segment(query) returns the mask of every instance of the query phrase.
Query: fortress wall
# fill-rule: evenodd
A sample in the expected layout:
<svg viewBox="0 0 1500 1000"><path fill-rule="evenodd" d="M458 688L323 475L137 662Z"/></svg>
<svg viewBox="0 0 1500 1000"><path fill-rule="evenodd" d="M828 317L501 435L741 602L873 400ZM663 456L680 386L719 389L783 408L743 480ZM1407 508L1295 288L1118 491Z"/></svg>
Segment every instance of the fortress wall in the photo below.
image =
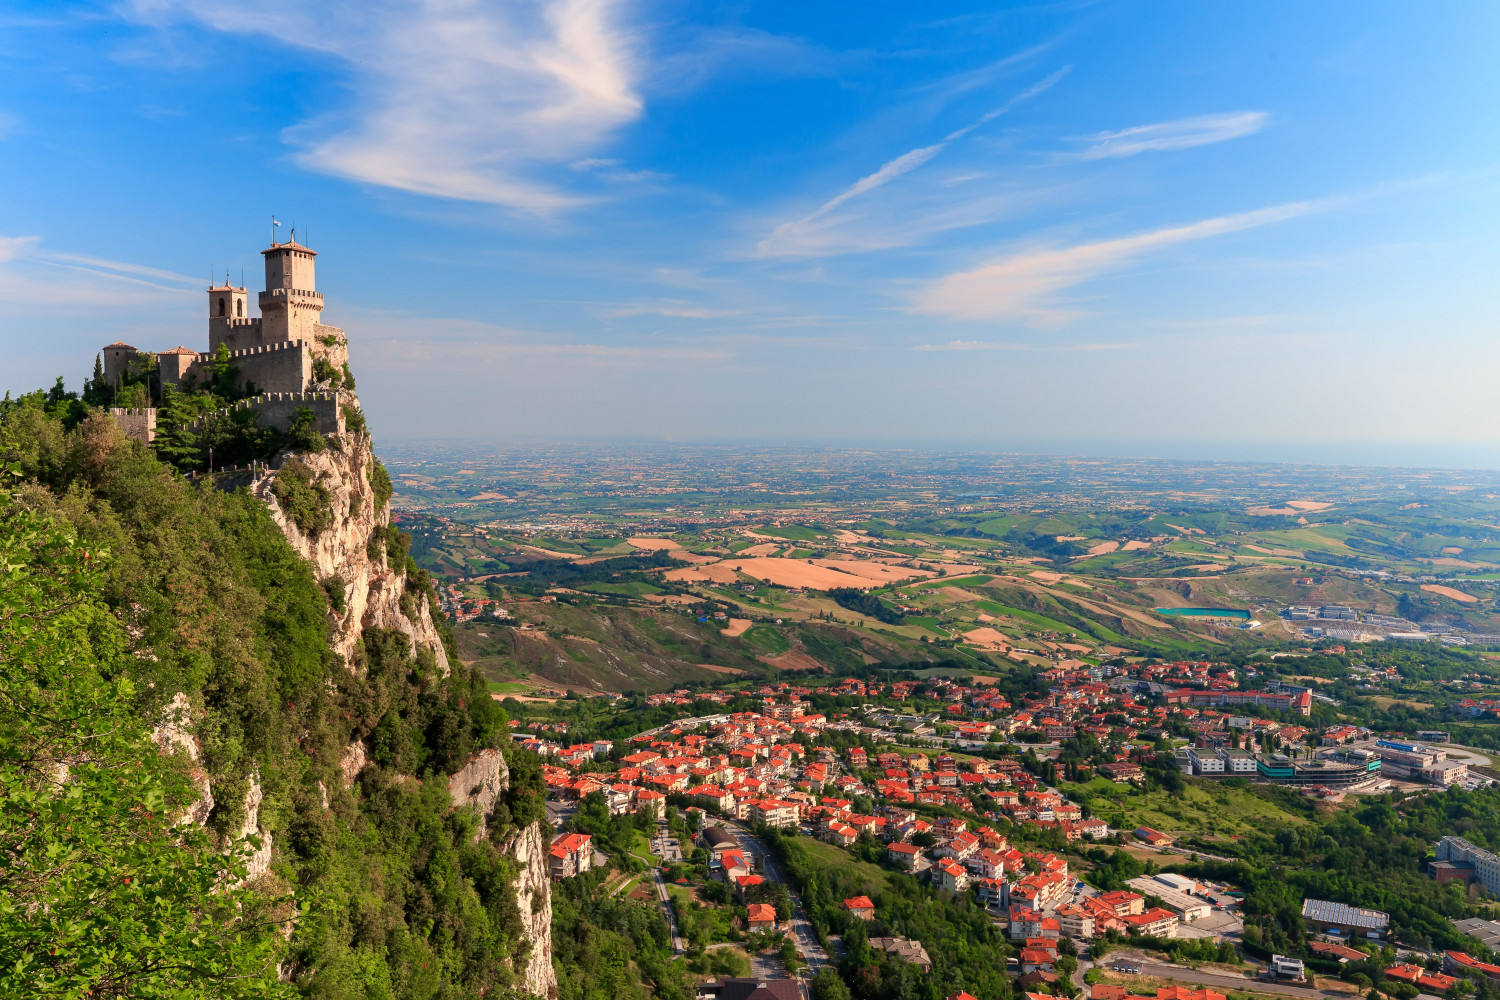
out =
<svg viewBox="0 0 1500 1000"><path fill-rule="evenodd" d="M158 411L154 408L132 409L112 407L109 412L125 435L146 444L150 444L154 440Z"/></svg>
<svg viewBox="0 0 1500 1000"><path fill-rule="evenodd" d="M259 414L259 425L284 432L289 428L292 416L300 407L310 409L315 417L314 429L320 433L339 433L345 431L341 405L341 394L337 392L280 392L263 394L236 402L220 413L250 408ZM190 425L189 430L195 432L201 430L203 423L201 419Z"/></svg>
<svg viewBox="0 0 1500 1000"><path fill-rule="evenodd" d="M292 413L302 406L312 410L316 418L314 426L317 431L325 434L342 432L344 427L338 392L297 393L268 393L254 398L251 402L260 415L260 425L284 431L289 427Z"/></svg>
<svg viewBox="0 0 1500 1000"><path fill-rule="evenodd" d="M233 318L211 317L209 323L209 356L223 343L231 351L241 350L264 346L265 342L262 322L259 317Z"/></svg>
<svg viewBox="0 0 1500 1000"><path fill-rule="evenodd" d="M302 341L289 341L277 344L231 352L231 360L237 371L240 384L252 383L256 391L264 393L302 393L311 379L311 355Z"/></svg>

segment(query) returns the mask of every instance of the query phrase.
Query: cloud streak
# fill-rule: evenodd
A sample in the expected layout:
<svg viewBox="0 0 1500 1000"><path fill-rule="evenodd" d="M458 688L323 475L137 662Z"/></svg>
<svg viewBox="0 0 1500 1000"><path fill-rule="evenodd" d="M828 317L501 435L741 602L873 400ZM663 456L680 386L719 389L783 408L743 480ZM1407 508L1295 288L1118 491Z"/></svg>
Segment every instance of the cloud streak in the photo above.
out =
<svg viewBox="0 0 1500 1000"><path fill-rule="evenodd" d="M1151 151L1175 151L1221 142L1254 134L1267 125L1271 116L1261 110L1205 115L1134 127L1112 132L1102 132L1086 138L1093 144L1077 155L1084 160L1128 157Z"/></svg>
<svg viewBox="0 0 1500 1000"><path fill-rule="evenodd" d="M668 300L660 303L628 305L610 310L607 315L612 318L624 318L651 315L676 318L707 319L722 318L741 314L741 310L697 306L678 300Z"/></svg>
<svg viewBox="0 0 1500 1000"><path fill-rule="evenodd" d="M620 24L619 0L536 0L494 5L465 0L447 3L399 0L362 4L313 5L297 0L271 0L251 7L229 0L136 0L128 9L138 20L163 24L193 20L228 33L266 35L287 46L341 59L349 71L352 94L347 110L289 129L285 137L300 148L295 160L309 169L372 184L433 196L494 204L542 215L568 209L584 199L539 175L593 153L620 127L638 118L644 106L636 86L639 68L634 36Z"/></svg>
<svg viewBox="0 0 1500 1000"><path fill-rule="evenodd" d="M955 339L941 344L924 344L912 346L911 350L922 352L964 352L987 351L1018 352L1053 351L1087 353L1134 349L1137 345L1130 343L1095 343L1068 345L1044 345Z"/></svg>
<svg viewBox="0 0 1500 1000"><path fill-rule="evenodd" d="M1102 275L1120 270L1140 258L1163 249L1304 216L1332 206L1328 200L1290 203L1114 239L1065 247L1042 247L1015 252L968 270L956 272L927 285L912 298L911 312L967 320L1018 320L1053 325L1071 318L1071 312L1055 300L1058 293Z"/></svg>
<svg viewBox="0 0 1500 1000"><path fill-rule="evenodd" d="M77 254L42 249L38 236L0 236L0 303L10 310L64 314L92 313L102 309L117 312L126 307L146 307L182 301L187 288L200 287L203 279L145 266Z"/></svg>
<svg viewBox="0 0 1500 1000"><path fill-rule="evenodd" d="M913 149L885 163L876 171L860 179L806 216L777 225L770 236L757 243L757 257L791 257L815 255L826 251L828 245L819 238L820 223L851 200L884 186L926 164L954 142L959 140L1023 102L1039 95L1058 83L1073 67L1067 66L1056 71L968 125L947 134L941 142Z"/></svg>

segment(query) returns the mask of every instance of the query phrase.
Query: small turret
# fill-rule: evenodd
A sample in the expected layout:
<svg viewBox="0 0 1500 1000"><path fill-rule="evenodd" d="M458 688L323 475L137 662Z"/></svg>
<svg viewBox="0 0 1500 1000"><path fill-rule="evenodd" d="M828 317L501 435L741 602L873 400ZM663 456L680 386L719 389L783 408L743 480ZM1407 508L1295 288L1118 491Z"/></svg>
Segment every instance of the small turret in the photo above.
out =
<svg viewBox="0 0 1500 1000"><path fill-rule="evenodd" d="M109 388L114 389L118 387L127 371L130 360L139 353L135 347L120 340L101 348L104 379Z"/></svg>
<svg viewBox="0 0 1500 1000"><path fill-rule="evenodd" d="M247 317L247 288L231 286L226 278L224 285L211 287L208 291L210 320L221 319L243 319Z"/></svg>

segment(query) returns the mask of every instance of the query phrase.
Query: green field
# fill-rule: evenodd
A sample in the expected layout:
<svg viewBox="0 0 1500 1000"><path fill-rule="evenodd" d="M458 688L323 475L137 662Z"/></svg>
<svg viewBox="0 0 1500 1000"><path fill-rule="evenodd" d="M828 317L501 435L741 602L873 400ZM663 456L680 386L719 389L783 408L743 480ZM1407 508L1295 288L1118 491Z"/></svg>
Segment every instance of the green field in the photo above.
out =
<svg viewBox="0 0 1500 1000"><path fill-rule="evenodd" d="M946 634L939 627L939 619L934 617L920 616L908 616L905 620L905 624L923 629L934 634L941 635Z"/></svg>
<svg viewBox="0 0 1500 1000"><path fill-rule="evenodd" d="M642 597L646 595L663 593L662 588L640 581L630 581L623 583L596 583L586 585L579 589L586 591L632 597Z"/></svg>
<svg viewBox="0 0 1500 1000"><path fill-rule="evenodd" d="M918 585L916 589L931 588L937 588L949 586L961 587L970 586L981 586L989 582L993 578L988 574L963 577L947 578L938 578L925 581Z"/></svg>
<svg viewBox="0 0 1500 1000"><path fill-rule="evenodd" d="M1164 789L1143 792L1129 785L1097 778L1085 785L1067 784L1062 786L1065 793L1081 803L1086 800L1091 811L1117 829L1130 830L1143 825L1174 835L1239 835L1287 826L1304 825L1307 820L1259 796L1250 788L1229 787L1214 779L1185 780L1182 797L1177 799Z"/></svg>
<svg viewBox="0 0 1500 1000"><path fill-rule="evenodd" d="M510 694L524 694L532 690L532 685L519 682L508 682L490 681L487 688L491 693Z"/></svg>
<svg viewBox="0 0 1500 1000"><path fill-rule="evenodd" d="M794 525L776 526L762 525L750 529L758 534L773 537L782 538L795 541L812 541L827 537L828 532L804 525Z"/></svg>
<svg viewBox="0 0 1500 1000"><path fill-rule="evenodd" d="M867 883L872 892L885 888L890 874L876 865L857 860L842 848L805 836L797 836L796 843L805 850L810 860L819 868L825 870L839 870L855 874Z"/></svg>
<svg viewBox="0 0 1500 1000"><path fill-rule="evenodd" d="M1015 608L986 600L976 602L972 605L994 615L1012 617L1029 623L1045 629L1067 632L1077 632L1076 628L1036 613Z"/></svg>
<svg viewBox="0 0 1500 1000"><path fill-rule="evenodd" d="M775 655L788 651L791 647L791 643L780 630L768 625L754 625L740 637L750 644L767 653Z"/></svg>

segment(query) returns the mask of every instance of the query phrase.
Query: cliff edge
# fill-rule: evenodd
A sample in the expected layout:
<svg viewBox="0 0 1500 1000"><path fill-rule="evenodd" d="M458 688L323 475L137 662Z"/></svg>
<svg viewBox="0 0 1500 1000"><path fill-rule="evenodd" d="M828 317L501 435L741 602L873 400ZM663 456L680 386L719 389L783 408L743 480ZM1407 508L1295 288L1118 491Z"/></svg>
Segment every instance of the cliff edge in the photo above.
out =
<svg viewBox="0 0 1500 1000"><path fill-rule="evenodd" d="M409 655L420 661L428 655L438 675L445 678L453 672L425 582L412 579L419 572L407 557L403 538L390 525L389 478L374 456L370 435L352 430L326 436L326 449L281 454L252 483L249 491L263 502L290 545L308 562L323 589L341 598L330 601L330 643L352 675L368 669L364 638L373 633L403 636ZM510 774L501 750L481 749L449 776L434 775L430 781L445 781L453 809L472 809L478 822L472 841L490 845L513 860L519 872L513 882L521 938L512 971L518 988L539 996L556 996L557 980L552 964L551 919L552 910L546 835L537 821L507 832L496 842L486 837L495 807L510 788ZM365 738L346 745L338 758L343 787L357 791L359 778L373 758ZM326 504L325 517L310 519L277 484L289 471Z"/></svg>

